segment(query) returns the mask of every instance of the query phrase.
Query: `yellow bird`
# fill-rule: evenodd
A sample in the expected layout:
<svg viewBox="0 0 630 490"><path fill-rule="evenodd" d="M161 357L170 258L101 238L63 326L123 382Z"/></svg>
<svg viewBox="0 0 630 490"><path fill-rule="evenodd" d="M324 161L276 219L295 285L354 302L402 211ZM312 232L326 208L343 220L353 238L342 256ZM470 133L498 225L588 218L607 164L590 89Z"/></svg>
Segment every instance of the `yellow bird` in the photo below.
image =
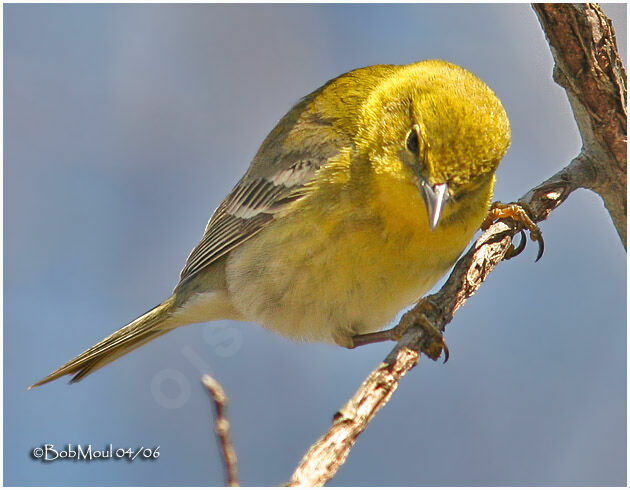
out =
<svg viewBox="0 0 630 490"><path fill-rule="evenodd" d="M427 60L403 66L379 65L354 70L335 78L299 101L279 122L260 147L247 172L213 214L198 245L190 253L173 296L65 364L33 386L37 386L68 374L75 382L134 349L182 325L221 319L253 321L294 340L331 342L349 348L362 344L361 335L381 330L402 309L419 299L450 269L489 212L497 166L510 144L510 124L500 101L483 82L467 70L442 60Z"/></svg>

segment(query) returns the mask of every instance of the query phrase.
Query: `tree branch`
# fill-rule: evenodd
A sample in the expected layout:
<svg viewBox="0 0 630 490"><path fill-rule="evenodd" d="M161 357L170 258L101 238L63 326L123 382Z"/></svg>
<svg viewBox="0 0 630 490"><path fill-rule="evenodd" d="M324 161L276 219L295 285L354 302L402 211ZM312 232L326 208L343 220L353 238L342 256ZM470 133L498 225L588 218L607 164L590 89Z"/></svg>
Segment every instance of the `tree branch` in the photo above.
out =
<svg viewBox="0 0 630 490"><path fill-rule="evenodd" d="M618 53L615 34L611 23L597 4L533 4L534 9L545 32L555 61L554 80L566 90L583 142L582 153L593 162L594 170L593 179L583 184L602 197L625 248L627 237L626 225L627 209L626 189L627 183L627 105L626 73Z"/></svg>
<svg viewBox="0 0 630 490"><path fill-rule="evenodd" d="M588 188L601 195L625 247L626 239L626 89L625 72L617 52L612 26L597 5L554 4L550 5L534 5L550 43L556 62L554 77L567 91L583 140L583 150L569 165L527 193L518 201L529 206L534 221L541 222L577 188ZM435 359L441 350L427 332L426 319L442 332L457 311L478 289L490 273L510 252L513 236L521 230L519 223L508 220L491 226L457 263L447 281L438 293L425 298L403 316L399 324L407 327L403 336L386 358L367 378L354 395L335 416L331 427L306 453L292 476L289 486L321 486L331 479L345 461L351 448L379 409L388 402L403 376L418 363L421 351Z"/></svg>

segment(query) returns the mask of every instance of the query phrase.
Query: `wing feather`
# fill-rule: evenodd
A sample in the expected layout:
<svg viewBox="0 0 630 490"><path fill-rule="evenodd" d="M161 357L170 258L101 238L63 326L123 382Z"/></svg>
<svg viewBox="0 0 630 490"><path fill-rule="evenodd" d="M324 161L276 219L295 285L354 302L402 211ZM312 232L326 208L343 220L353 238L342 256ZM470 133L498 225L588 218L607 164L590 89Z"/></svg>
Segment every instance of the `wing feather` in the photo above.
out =
<svg viewBox="0 0 630 490"><path fill-rule="evenodd" d="M304 194L300 191L314 176L320 165L320 161L299 161L290 167L270 176L250 180L245 177L240 181L216 210L209 221L202 239L189 255L180 277L180 284L257 233L282 209L288 204Z"/></svg>

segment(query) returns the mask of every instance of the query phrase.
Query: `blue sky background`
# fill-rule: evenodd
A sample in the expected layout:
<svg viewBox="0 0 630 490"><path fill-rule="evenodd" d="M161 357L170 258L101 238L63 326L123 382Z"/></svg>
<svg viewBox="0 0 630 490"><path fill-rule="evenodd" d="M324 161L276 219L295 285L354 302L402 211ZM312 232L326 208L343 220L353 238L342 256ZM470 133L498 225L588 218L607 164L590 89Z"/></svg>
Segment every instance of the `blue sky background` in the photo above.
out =
<svg viewBox="0 0 630 490"><path fill-rule="evenodd" d="M75 386L59 381L27 393L25 387L168 296L189 252L199 239L209 215L242 174L265 135L293 103L334 76L354 68L379 63L403 63L438 57L471 69L496 91L511 118L513 143L498 171L497 200L513 200L569 162L581 145L565 93L551 81L552 57L535 16L529 5L12 5L4 5L4 481L6 485L221 485L223 477L210 422L210 405L198 379L206 371L221 380L231 399L229 412L244 485L274 485L286 481L305 451L329 425L332 416L393 346L377 345L350 351L328 345L292 343L255 325L224 321L182 328L121 359ZM626 256L599 197L584 190L576 193L541 226L547 246L544 258L534 265L535 247L500 267L446 329L451 358L446 365L425 360L404 379L397 393L360 438L332 485L624 485L626 480ZM31 449L45 443L161 447L157 461L42 462L30 458ZM613 20L625 60L626 6L603 5Z"/></svg>

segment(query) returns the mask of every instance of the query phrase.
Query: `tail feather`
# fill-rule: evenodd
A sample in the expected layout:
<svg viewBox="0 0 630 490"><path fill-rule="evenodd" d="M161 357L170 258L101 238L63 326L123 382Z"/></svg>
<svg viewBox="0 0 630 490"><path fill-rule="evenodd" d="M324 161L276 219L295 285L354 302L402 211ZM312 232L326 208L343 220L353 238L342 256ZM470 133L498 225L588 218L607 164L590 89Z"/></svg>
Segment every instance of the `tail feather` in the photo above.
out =
<svg viewBox="0 0 630 490"><path fill-rule="evenodd" d="M45 384L65 375L74 375L70 383L77 382L86 376L115 360L127 353L170 331L178 325L168 322L174 302L172 297L93 346L62 366L40 381L32 385L28 389Z"/></svg>

